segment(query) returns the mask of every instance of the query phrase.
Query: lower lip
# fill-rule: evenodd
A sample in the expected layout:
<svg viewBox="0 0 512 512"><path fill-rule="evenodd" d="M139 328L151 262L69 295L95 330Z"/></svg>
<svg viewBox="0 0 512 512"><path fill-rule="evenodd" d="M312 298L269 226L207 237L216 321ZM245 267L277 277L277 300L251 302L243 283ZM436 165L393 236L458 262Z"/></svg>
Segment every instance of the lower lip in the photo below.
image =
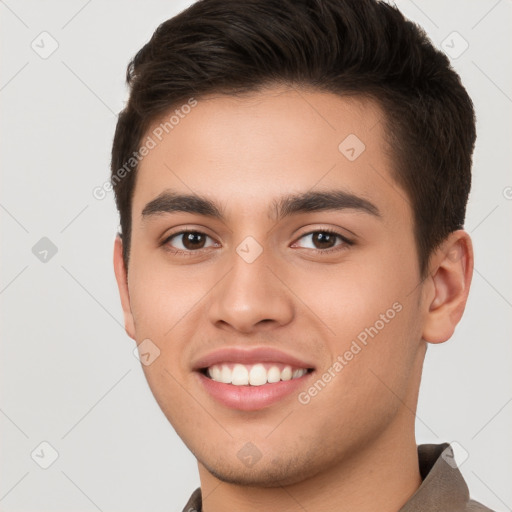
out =
<svg viewBox="0 0 512 512"><path fill-rule="evenodd" d="M208 393L215 399L222 404L230 408L245 411L255 411L270 406L295 392L296 393L304 386L306 379L310 377L313 372L309 372L299 378L273 383L269 383L259 386L250 386L248 385L238 386L222 383L209 378L200 372L196 372L202 384Z"/></svg>

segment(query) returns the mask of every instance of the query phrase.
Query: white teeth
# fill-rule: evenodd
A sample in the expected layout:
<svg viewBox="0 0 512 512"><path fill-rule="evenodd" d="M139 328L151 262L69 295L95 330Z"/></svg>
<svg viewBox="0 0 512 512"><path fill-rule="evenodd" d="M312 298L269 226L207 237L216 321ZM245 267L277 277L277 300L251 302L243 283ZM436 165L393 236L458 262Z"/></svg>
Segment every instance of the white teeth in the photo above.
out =
<svg viewBox="0 0 512 512"><path fill-rule="evenodd" d="M273 366L268 370L267 375L267 380L270 384L271 383L279 382L281 378L281 372L277 366Z"/></svg>
<svg viewBox="0 0 512 512"><path fill-rule="evenodd" d="M292 370L290 366L286 366L281 372L281 380L286 381L291 380L292 376Z"/></svg>
<svg viewBox="0 0 512 512"><path fill-rule="evenodd" d="M211 367L210 371L212 379L218 381L222 381L222 371L220 367L216 365L212 367Z"/></svg>
<svg viewBox="0 0 512 512"><path fill-rule="evenodd" d="M292 379L299 378L305 374L306 372L306 370L304 369L297 369L295 370L294 370L292 375Z"/></svg>
<svg viewBox="0 0 512 512"><path fill-rule="evenodd" d="M219 381L228 384L232 382L232 373L230 369L227 365L222 365L221 368L221 373ZM211 374L212 378L214 378ZM214 367L217 366L216 364Z"/></svg>
<svg viewBox="0 0 512 512"><path fill-rule="evenodd" d="M251 369L249 373L249 381L250 385L254 386L258 386L263 385L267 383L267 373L265 367L261 364L255 364Z"/></svg>
<svg viewBox="0 0 512 512"><path fill-rule="evenodd" d="M249 365L235 364L232 368L227 364L220 364L211 366L207 370L207 375L214 380L220 382L239 386L246 385L256 386L299 378L307 373L307 369L298 369L292 370L291 365L284 366L281 370L278 366L274 365L267 369L263 364L259 363L254 365Z"/></svg>
<svg viewBox="0 0 512 512"><path fill-rule="evenodd" d="M246 367L240 364L236 364L233 368L232 372L232 376L231 383L235 385L245 385L249 384L249 373Z"/></svg>

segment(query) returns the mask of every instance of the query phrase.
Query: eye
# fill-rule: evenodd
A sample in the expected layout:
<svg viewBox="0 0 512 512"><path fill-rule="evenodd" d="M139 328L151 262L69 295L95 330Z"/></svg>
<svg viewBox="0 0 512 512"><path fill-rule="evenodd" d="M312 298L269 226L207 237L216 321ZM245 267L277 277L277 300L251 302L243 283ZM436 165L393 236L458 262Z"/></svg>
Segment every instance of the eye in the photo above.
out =
<svg viewBox="0 0 512 512"><path fill-rule="evenodd" d="M327 252L334 251L345 248L347 246L354 245L351 241L339 233L328 229L321 229L323 230L312 231L301 236L298 240L307 240L306 244L301 244L300 247L314 250L320 252ZM295 242L292 247L297 246L297 242Z"/></svg>
<svg viewBox="0 0 512 512"><path fill-rule="evenodd" d="M188 253L198 251L208 247L215 246L213 239L204 233L197 231L180 231L182 232L175 233L166 238L163 243L170 250L175 253ZM213 243L208 244L208 240Z"/></svg>

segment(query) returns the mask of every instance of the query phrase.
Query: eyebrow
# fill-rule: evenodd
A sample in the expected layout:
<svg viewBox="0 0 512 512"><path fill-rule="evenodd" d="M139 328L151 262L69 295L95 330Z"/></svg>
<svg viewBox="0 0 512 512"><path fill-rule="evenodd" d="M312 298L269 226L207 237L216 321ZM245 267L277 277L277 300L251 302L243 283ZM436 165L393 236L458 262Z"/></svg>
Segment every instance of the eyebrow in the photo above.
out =
<svg viewBox="0 0 512 512"><path fill-rule="evenodd" d="M278 220L295 214L333 210L356 210L377 217L381 216L379 209L368 200L343 190L308 192L287 195L272 201L269 211L269 217ZM225 221L225 215L222 206L217 204L209 198L195 194L183 194L171 191L165 191L146 204L142 211L142 217L145 219L163 214L177 212L184 212L197 214Z"/></svg>

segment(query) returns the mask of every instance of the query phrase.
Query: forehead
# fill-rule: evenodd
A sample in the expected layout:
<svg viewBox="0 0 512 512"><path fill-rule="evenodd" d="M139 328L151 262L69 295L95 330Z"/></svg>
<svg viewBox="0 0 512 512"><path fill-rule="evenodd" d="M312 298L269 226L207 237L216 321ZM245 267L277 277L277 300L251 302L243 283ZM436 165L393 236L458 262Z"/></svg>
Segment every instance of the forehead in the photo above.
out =
<svg viewBox="0 0 512 512"><path fill-rule="evenodd" d="M133 216L140 216L145 204L166 190L212 197L224 206L228 214L232 210L238 214L267 210L270 204L285 192L292 193L316 190L342 189L372 201L384 212L390 208L398 209L402 215L410 212L406 195L392 176L392 166L385 136L384 114L376 102L365 98L341 97L330 93L294 88L276 88L240 96L210 95L188 103L196 106L186 108L178 106L153 123L142 142L151 140L152 148L139 163L133 205Z"/></svg>

